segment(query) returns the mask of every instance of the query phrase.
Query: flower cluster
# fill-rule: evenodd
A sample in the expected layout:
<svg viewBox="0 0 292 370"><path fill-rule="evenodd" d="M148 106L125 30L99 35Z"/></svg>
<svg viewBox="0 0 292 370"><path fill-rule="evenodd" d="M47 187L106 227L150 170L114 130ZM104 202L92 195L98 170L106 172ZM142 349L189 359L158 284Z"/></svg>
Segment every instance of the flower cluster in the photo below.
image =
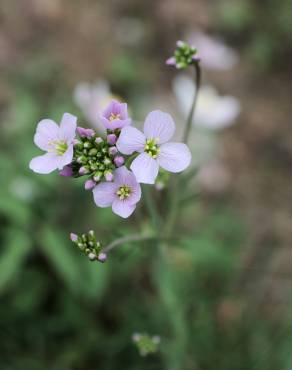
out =
<svg viewBox="0 0 292 370"><path fill-rule="evenodd" d="M175 51L173 56L168 59L167 58L166 64L169 65L174 66L178 69L184 69L200 60L197 56L197 49L194 47L185 42L181 41L177 41L177 47Z"/></svg>
<svg viewBox="0 0 292 370"><path fill-rule="evenodd" d="M83 252L91 261L95 261L96 260L102 263L106 261L107 257L106 253L103 253L102 250L101 243L97 241L95 235L94 231L90 230L87 234L83 234L80 236L76 235L78 234L71 233L70 236L71 241L77 246L79 250Z"/></svg>
<svg viewBox="0 0 292 370"><path fill-rule="evenodd" d="M144 334L138 333L134 333L132 337L133 342L135 343L138 349L141 356L147 356L147 355L156 353L159 349L159 347L161 340L160 336L157 335L153 336L143 333Z"/></svg>
<svg viewBox="0 0 292 370"><path fill-rule="evenodd" d="M59 127L54 121L46 119L39 122L34 139L35 144L41 149L47 152L43 155L35 158L30 162L30 168L37 173L47 174L57 169L61 170L60 175L70 177L86 177L84 185L85 189L92 190L95 203L100 207L112 207L113 212L124 218L129 217L134 211L141 197L141 190L140 183L155 184L160 168L164 171L176 173L184 170L189 166L191 159L191 154L187 146L183 143L169 142L175 132L175 123L170 115L158 110L149 113L146 118L142 132L132 126L132 120L128 117L127 104L112 100L101 114L100 119L104 126L106 131L105 137L101 137L92 129L77 127L77 118L65 112Z"/></svg>

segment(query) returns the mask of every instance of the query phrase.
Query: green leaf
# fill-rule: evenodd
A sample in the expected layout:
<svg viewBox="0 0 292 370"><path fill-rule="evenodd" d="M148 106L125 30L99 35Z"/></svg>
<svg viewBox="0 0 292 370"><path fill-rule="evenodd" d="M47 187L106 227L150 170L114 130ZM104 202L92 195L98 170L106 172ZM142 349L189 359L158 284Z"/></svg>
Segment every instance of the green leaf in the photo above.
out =
<svg viewBox="0 0 292 370"><path fill-rule="evenodd" d="M80 269L80 264L77 255L74 255L74 250L71 244L70 246L69 237L67 241L56 229L53 232L50 228L45 228L41 234L41 241L40 246L45 254L60 277L69 288L74 291L80 291L82 287L82 277ZM80 255L79 258L83 258Z"/></svg>
<svg viewBox="0 0 292 370"><path fill-rule="evenodd" d="M0 292L2 292L8 285L11 280L16 276L28 253L31 247L31 242L27 234L20 230L14 229L9 229L6 235L5 242L5 248L2 254L0 260Z"/></svg>

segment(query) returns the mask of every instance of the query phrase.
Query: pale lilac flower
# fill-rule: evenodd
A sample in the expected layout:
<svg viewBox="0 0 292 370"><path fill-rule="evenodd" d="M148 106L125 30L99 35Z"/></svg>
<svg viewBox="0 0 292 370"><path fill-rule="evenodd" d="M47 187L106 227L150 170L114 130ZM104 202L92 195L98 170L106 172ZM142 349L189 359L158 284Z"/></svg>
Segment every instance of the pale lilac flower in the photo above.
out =
<svg viewBox="0 0 292 370"><path fill-rule="evenodd" d="M127 104L125 103L121 103L115 100L112 100L102 113L100 117L101 120L105 128L109 130L113 130L120 129L131 124L131 120L128 116L127 111Z"/></svg>
<svg viewBox="0 0 292 370"><path fill-rule="evenodd" d="M29 167L35 172L43 174L47 174L57 169L61 170L72 161L73 155L73 143L75 136L77 118L69 113L65 113L62 118L61 122L59 127L53 120L45 119L39 122L37 128L34 138L34 143L41 149L48 152L46 154L33 158L30 162Z"/></svg>
<svg viewBox="0 0 292 370"><path fill-rule="evenodd" d="M102 80L98 80L96 83L92 84L85 82L81 82L75 87L73 96L75 102L83 112L84 116L92 126L102 132L104 131L104 127L100 120L100 115L104 106L108 104L114 96L111 92L110 87L107 81Z"/></svg>
<svg viewBox="0 0 292 370"><path fill-rule="evenodd" d="M195 126L212 130L219 130L231 126L236 120L240 112L240 103L234 96L220 96L214 87L210 86L201 86L198 97L196 110L193 122ZM196 89L191 78L186 75L180 75L175 78L173 82L173 89L177 99L179 107L183 115L187 117L192 101Z"/></svg>
<svg viewBox="0 0 292 370"><path fill-rule="evenodd" d="M238 62L238 55L235 50L226 45L222 40L218 38L212 37L200 31L196 31L190 35L189 40L194 46L195 44L201 58L201 63L204 68L212 69L217 70L228 70L234 67Z"/></svg>
<svg viewBox="0 0 292 370"><path fill-rule="evenodd" d="M139 201L141 197L141 189L140 185L137 181L133 173L124 166L117 169L114 173L114 182L102 182L97 185L93 190L94 200L97 206L102 207L109 207L111 206L114 213L124 218L128 217L135 211L136 205Z"/></svg>
<svg viewBox="0 0 292 370"><path fill-rule="evenodd" d="M148 114L144 124L144 133L133 127L129 126L122 129L120 136L117 142L117 148L121 153L129 155L135 152L141 153L134 160L131 165L131 169L135 175L138 182L143 183L153 184L158 174L159 166L170 172L180 172L186 169L189 165L191 161L191 154L189 149L185 144L168 142L174 134L175 128L175 123L170 115L161 111L157 110Z"/></svg>

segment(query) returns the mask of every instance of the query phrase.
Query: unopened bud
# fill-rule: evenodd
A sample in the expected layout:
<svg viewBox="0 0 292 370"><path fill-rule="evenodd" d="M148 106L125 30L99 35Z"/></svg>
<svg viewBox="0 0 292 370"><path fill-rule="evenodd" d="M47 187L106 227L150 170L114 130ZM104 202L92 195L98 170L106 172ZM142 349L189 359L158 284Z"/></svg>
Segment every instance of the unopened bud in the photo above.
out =
<svg viewBox="0 0 292 370"><path fill-rule="evenodd" d="M117 136L114 134L110 134L108 135L107 136L107 141L110 145L114 145L115 144L117 140Z"/></svg>
<svg viewBox="0 0 292 370"><path fill-rule="evenodd" d="M114 155L117 154L118 150L117 150L116 146L113 146L109 148L109 153L110 155Z"/></svg>
<svg viewBox="0 0 292 370"><path fill-rule="evenodd" d="M89 252L88 257L91 261L94 261L96 259L96 255L94 253L90 253Z"/></svg>
<svg viewBox="0 0 292 370"><path fill-rule="evenodd" d="M103 141L104 140L100 137L98 137L95 139L95 143L97 144L101 144Z"/></svg>
<svg viewBox="0 0 292 370"><path fill-rule="evenodd" d="M78 235L77 235L74 233L70 233L70 238L72 242L77 242L78 240Z"/></svg>
<svg viewBox="0 0 292 370"><path fill-rule="evenodd" d="M106 181L111 182L112 181L114 177L112 172L107 172L104 174Z"/></svg>
<svg viewBox="0 0 292 370"><path fill-rule="evenodd" d="M94 180L90 179L89 179L85 181L84 186L85 190L90 190L92 189L96 186L96 182Z"/></svg>
<svg viewBox="0 0 292 370"><path fill-rule="evenodd" d="M102 252L98 254L98 261L104 263L107 259L107 254L103 252Z"/></svg>
<svg viewBox="0 0 292 370"><path fill-rule="evenodd" d="M125 158L121 156L117 156L114 158L114 162L117 167L119 167L123 165L125 161L124 159Z"/></svg>

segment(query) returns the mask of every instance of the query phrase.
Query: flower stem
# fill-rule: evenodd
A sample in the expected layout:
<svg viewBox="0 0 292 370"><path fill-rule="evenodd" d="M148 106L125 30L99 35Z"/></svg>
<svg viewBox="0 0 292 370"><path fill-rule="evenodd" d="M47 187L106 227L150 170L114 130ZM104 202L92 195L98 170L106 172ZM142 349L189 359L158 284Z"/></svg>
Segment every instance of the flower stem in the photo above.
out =
<svg viewBox="0 0 292 370"><path fill-rule="evenodd" d="M195 72L194 77L195 87L195 91L193 101L186 123L185 130L183 136L183 143L187 143L189 136L192 124L196 106L198 94L199 92L201 81L201 69L199 64L199 60L194 64Z"/></svg>
<svg viewBox="0 0 292 370"><path fill-rule="evenodd" d="M151 241L153 241L161 239L163 239L153 235L148 235L135 234L128 236L119 238L110 243L105 247L102 250L102 252L108 253L108 252L117 247L123 244L131 242Z"/></svg>

